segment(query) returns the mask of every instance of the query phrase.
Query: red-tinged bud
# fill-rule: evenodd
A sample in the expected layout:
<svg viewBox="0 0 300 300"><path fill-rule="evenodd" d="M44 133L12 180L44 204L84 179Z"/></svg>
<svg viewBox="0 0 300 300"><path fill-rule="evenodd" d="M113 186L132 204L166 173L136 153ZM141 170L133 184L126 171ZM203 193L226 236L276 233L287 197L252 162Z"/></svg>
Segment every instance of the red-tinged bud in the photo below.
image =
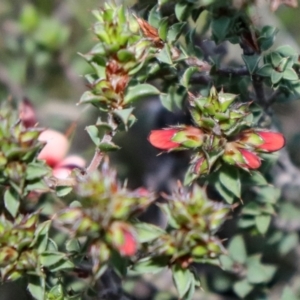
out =
<svg viewBox="0 0 300 300"><path fill-rule="evenodd" d="M204 134L201 129L191 126L184 126L186 127L172 128L161 130L156 130L152 131L149 137L149 140L152 145L162 150L169 150L167 151L175 150L178 148L195 148L199 147L203 144Z"/></svg>
<svg viewBox="0 0 300 300"><path fill-rule="evenodd" d="M135 254L137 250L137 243L132 227L126 223L116 221L116 222L112 223L108 232L107 233L107 240L119 251L121 255L126 256L131 256Z"/></svg>
<svg viewBox="0 0 300 300"><path fill-rule="evenodd" d="M198 175L207 174L209 170L209 163L206 157L204 155L198 159L195 163L194 167L193 172Z"/></svg>
<svg viewBox="0 0 300 300"><path fill-rule="evenodd" d="M253 131L249 130L242 132L239 136L238 141L249 146L251 146L259 150L267 152L273 152L281 149L285 144L285 140L282 134L274 132L266 131Z"/></svg>
<svg viewBox="0 0 300 300"><path fill-rule="evenodd" d="M258 131L257 133L263 141L263 143L256 147L263 151L270 152L277 151L284 147L285 143L285 139L283 135L279 133L275 132L263 131Z"/></svg>
<svg viewBox="0 0 300 300"><path fill-rule="evenodd" d="M260 167L261 163L261 161L259 157L254 153L247 149L241 148L239 144L236 142L230 142L232 143L227 143L225 151L222 157L222 159L226 162L231 165L235 165L245 169L256 169Z"/></svg>
<svg viewBox="0 0 300 300"><path fill-rule="evenodd" d="M196 148L202 146L204 137L203 131L199 129L192 126L186 126L178 131L173 137L172 140L173 141L180 144L181 147L190 148Z"/></svg>
<svg viewBox="0 0 300 300"><path fill-rule="evenodd" d="M31 102L26 98L24 98L20 105L19 110L19 117L26 128L34 127L37 123L36 113L34 108Z"/></svg>
<svg viewBox="0 0 300 300"><path fill-rule="evenodd" d="M137 243L135 238L131 232L129 231L124 231L123 240L124 240L123 244L119 246L118 250L119 250L121 255L128 256L132 256L136 253L137 249Z"/></svg>
<svg viewBox="0 0 300 300"><path fill-rule="evenodd" d="M257 155L250 151L245 149L239 148L240 153L241 153L243 158L245 162L245 164L238 164L242 167L245 167L249 169L255 169L259 168L261 164L261 160L260 159Z"/></svg>
<svg viewBox="0 0 300 300"><path fill-rule="evenodd" d="M172 150L177 148L180 147L180 144L172 141L173 136L177 133L178 133L179 129L175 129L171 128L170 129L156 130L151 131L149 138L149 142L155 147L162 150Z"/></svg>

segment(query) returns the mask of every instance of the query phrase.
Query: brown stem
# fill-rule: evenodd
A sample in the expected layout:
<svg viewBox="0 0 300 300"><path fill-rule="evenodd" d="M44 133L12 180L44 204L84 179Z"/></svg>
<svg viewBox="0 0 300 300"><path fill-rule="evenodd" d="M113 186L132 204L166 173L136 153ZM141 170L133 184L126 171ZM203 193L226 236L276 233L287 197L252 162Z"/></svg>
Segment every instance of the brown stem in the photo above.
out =
<svg viewBox="0 0 300 300"><path fill-rule="evenodd" d="M88 174L92 173L92 172L96 171L101 162L103 158L105 153L100 150L101 149L96 148L94 156L89 166L87 167L86 172ZM102 142L110 142L112 139L113 135L111 134L107 134L103 137Z"/></svg>

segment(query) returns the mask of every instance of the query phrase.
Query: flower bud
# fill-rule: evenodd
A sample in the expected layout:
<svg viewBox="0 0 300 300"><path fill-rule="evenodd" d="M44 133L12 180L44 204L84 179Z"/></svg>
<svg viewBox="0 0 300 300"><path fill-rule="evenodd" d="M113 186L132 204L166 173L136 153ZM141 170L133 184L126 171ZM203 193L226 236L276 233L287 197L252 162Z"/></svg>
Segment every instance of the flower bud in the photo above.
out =
<svg viewBox="0 0 300 300"><path fill-rule="evenodd" d="M245 131L240 134L238 141L242 143L253 147L259 150L267 152L273 152L281 149L285 144L285 140L282 134L274 132L266 131L252 131L248 130L250 131Z"/></svg>
<svg viewBox="0 0 300 300"><path fill-rule="evenodd" d="M162 150L168 150L168 151L185 148L196 148L201 146L203 142L203 138L204 136L203 132L199 129L191 126L176 128L172 128L160 130L155 130L151 131L149 138L150 143L154 146Z"/></svg>
<svg viewBox="0 0 300 300"><path fill-rule="evenodd" d="M255 169L259 168L261 164L261 160L260 159L256 154L251 151L247 149L242 148L235 142L231 142L233 143L227 143L225 152L222 157L223 160L229 164L238 166L245 169Z"/></svg>
<svg viewBox="0 0 300 300"><path fill-rule="evenodd" d="M285 143L285 140L283 135L279 133L274 132L262 131L258 131L257 133L263 141L263 144L259 145L260 146L256 147L263 151L270 152L276 151L279 150L284 147Z"/></svg>
<svg viewBox="0 0 300 300"><path fill-rule="evenodd" d="M173 136L178 132L178 129L174 129L170 128L171 129L155 130L151 131L149 138L150 143L155 147L160 149L163 150L173 150L180 147L180 144L172 141Z"/></svg>
<svg viewBox="0 0 300 300"><path fill-rule="evenodd" d="M240 164L241 167L245 167L251 169L255 169L259 168L261 164L261 160L260 159L257 155L250 151L245 149L239 148L239 150L242 155L245 162L245 164Z"/></svg>

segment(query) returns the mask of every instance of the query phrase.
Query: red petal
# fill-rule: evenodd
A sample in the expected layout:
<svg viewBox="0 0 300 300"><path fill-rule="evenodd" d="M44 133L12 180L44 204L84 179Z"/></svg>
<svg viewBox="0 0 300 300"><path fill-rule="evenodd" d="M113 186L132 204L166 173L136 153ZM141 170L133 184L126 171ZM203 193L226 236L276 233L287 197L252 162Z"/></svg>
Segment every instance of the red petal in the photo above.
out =
<svg viewBox="0 0 300 300"><path fill-rule="evenodd" d="M119 248L120 253L125 256L131 256L135 254L137 249L137 244L135 239L132 233L128 231L124 230L124 242Z"/></svg>
<svg viewBox="0 0 300 300"><path fill-rule="evenodd" d="M264 150L270 152L276 151L284 147L285 143L285 139L283 135L279 133L273 132L266 132L260 131L256 133L263 139L264 143L258 146L259 149Z"/></svg>
<svg viewBox="0 0 300 300"><path fill-rule="evenodd" d="M250 151L246 150L247 149L242 149L240 148L239 150L241 153L246 163L245 166L249 168L250 169L256 169L260 167L261 163L261 161L259 157L255 154Z"/></svg>
<svg viewBox="0 0 300 300"><path fill-rule="evenodd" d="M171 140L174 135L178 132L178 129L165 129L163 130L155 130L151 131L149 138L150 143L155 147L160 149L163 150L170 150L179 147L180 143L176 143Z"/></svg>

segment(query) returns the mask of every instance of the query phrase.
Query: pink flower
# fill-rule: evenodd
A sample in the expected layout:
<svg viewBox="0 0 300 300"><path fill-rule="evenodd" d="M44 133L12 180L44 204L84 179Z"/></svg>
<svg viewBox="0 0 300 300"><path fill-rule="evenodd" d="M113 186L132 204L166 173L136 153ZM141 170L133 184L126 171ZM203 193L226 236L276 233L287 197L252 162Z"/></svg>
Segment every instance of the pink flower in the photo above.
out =
<svg viewBox="0 0 300 300"><path fill-rule="evenodd" d="M75 155L69 156L65 158L69 148L69 143L65 135L55 130L47 129L40 134L39 139L40 141L45 142L45 145L41 152L39 153L38 158L45 161L53 170L52 172L55 177L63 179L68 177L71 172L73 168L85 168L85 160L80 157Z"/></svg>

